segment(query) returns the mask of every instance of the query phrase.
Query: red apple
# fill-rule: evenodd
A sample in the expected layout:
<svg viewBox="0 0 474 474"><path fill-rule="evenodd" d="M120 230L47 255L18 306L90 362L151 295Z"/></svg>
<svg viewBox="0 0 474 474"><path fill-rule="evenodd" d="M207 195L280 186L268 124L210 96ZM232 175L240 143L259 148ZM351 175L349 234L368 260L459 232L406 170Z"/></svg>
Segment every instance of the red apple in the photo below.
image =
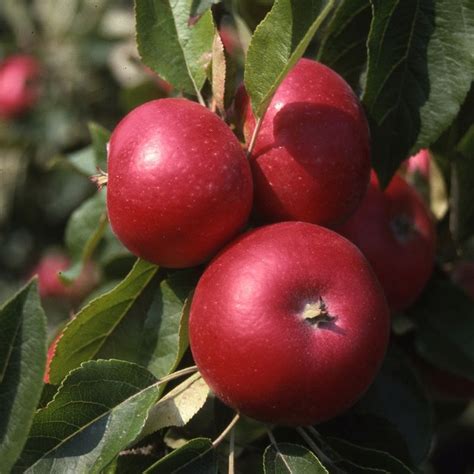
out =
<svg viewBox="0 0 474 474"><path fill-rule="evenodd" d="M369 180L370 166L369 131L364 113L358 100L348 84L334 71L320 63L302 58L281 83L264 117L250 160L254 179L254 209L256 214L265 221L299 220L329 226L333 226L345 220L356 208L365 194ZM239 90L236 101L236 112L243 124L244 136L248 145L255 127L255 120L248 97L243 89Z"/></svg>
<svg viewBox="0 0 474 474"><path fill-rule="evenodd" d="M431 157L428 149L422 149L416 154L410 157L407 162L407 173L412 174L419 173L423 178L427 179L429 178Z"/></svg>
<svg viewBox="0 0 474 474"><path fill-rule="evenodd" d="M378 370L386 350L389 334L389 312L383 292L369 264L357 248L333 231L311 224L298 222L284 222L260 228L234 241L213 260L200 279L192 301L189 324L190 344L195 361L204 379L222 401L246 415L263 421L289 425L309 425L335 416L347 409L365 392Z"/></svg>
<svg viewBox="0 0 474 474"><path fill-rule="evenodd" d="M54 252L44 255L30 274L38 274L38 285L39 293L41 298L62 298L77 302L84 298L97 284L99 276L97 268L93 262L88 262L79 276L71 285L67 285L60 280L59 273L66 270L70 267L71 263L68 257L63 254Z"/></svg>
<svg viewBox="0 0 474 474"><path fill-rule="evenodd" d="M228 24L223 24L219 29L219 33L220 37L225 49L230 56L235 55L243 51L241 46L237 30L232 25Z"/></svg>
<svg viewBox="0 0 474 474"><path fill-rule="evenodd" d="M241 229L246 222L251 208L252 196L252 185L250 169L240 144L228 126L217 116L201 105L185 99L161 99L149 102L133 110L118 124L111 137L108 156L107 206L111 226L119 240L134 254L159 265L176 268L192 266L204 262L214 254Z"/></svg>
<svg viewBox="0 0 474 474"><path fill-rule="evenodd" d="M32 107L38 99L38 82L40 71L39 63L33 57L26 55L13 55L4 60L0 65L0 118L9 119L20 115Z"/></svg>
<svg viewBox="0 0 474 474"><path fill-rule="evenodd" d="M432 273L435 255L435 228L429 211L414 188L396 174L384 192L380 188L375 173L372 173L369 189L362 203L355 213L338 231L359 247L371 264L384 289L390 307L395 310L402 310L410 306L418 297Z"/></svg>

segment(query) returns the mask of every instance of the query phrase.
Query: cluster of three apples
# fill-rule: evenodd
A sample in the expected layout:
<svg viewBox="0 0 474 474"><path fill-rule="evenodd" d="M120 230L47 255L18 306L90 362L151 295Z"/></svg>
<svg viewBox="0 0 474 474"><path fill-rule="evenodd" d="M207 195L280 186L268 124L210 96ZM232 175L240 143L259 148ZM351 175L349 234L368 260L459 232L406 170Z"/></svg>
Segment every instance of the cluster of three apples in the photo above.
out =
<svg viewBox="0 0 474 474"><path fill-rule="evenodd" d="M389 311L383 291L368 261L354 245L326 227L338 227L350 217L366 194L370 173L370 153L368 125L357 97L341 77L320 63L302 58L290 72L277 91L265 115L249 160L232 130L220 118L201 105L182 99L162 99L139 106L122 120L112 134L108 155L107 207L112 230L133 254L165 267L181 268L209 262L194 292L189 324L191 349L201 373L218 397L240 412L261 420L291 425L306 425L333 417L353 404L369 386L381 364L389 339ZM248 144L256 125L246 92L242 88L237 95L236 108ZM274 222L236 237L246 225L252 208L256 224Z"/></svg>

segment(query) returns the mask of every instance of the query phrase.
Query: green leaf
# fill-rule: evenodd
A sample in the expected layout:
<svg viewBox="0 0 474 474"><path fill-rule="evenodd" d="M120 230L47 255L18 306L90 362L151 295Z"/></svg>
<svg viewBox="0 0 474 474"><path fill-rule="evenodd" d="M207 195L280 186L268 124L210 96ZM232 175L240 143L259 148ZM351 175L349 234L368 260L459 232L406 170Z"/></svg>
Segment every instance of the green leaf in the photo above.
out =
<svg viewBox="0 0 474 474"><path fill-rule="evenodd" d="M202 14L211 7L215 4L221 3L221 0L194 0L192 6L191 12L191 16L197 16Z"/></svg>
<svg viewBox="0 0 474 474"><path fill-rule="evenodd" d="M387 419L398 431L406 441L413 464L418 465L425 459L431 445L433 430L433 419L431 406L423 387L416 374L402 352L393 345L387 355L380 371L375 380L365 395L357 404L355 408L357 413L368 414Z"/></svg>
<svg viewBox="0 0 474 474"><path fill-rule="evenodd" d="M307 449L301 446L289 443L278 443L277 447L271 446L267 447L264 453L264 457L263 461L265 474L328 474L329 471L325 468L314 454Z"/></svg>
<svg viewBox="0 0 474 474"><path fill-rule="evenodd" d="M80 274L84 265L91 257L103 236L108 224L107 217L105 192L99 192L83 203L71 216L66 227L65 238L67 248L72 259L72 266L66 271L60 273L60 278L67 284L75 280Z"/></svg>
<svg viewBox="0 0 474 474"><path fill-rule="evenodd" d="M160 377L173 372L177 367L189 345L188 336L189 302L188 298L191 288L186 278L180 278L184 275L179 273L161 283L159 295L153 302L144 325L142 350L141 355L146 361L146 365L155 376Z"/></svg>
<svg viewBox="0 0 474 474"><path fill-rule="evenodd" d="M450 228L454 238L459 241L470 237L474 228L474 125L472 125L463 136L457 145L456 149L451 151L454 156L451 163L451 185L450 189L451 199Z"/></svg>
<svg viewBox="0 0 474 474"><path fill-rule="evenodd" d="M413 318L417 328L415 341L416 347L421 356L434 365L451 373L474 380L474 348L472 342L472 336L474 329L474 304L466 294L449 281L433 280L426 289L419 300L408 312Z"/></svg>
<svg viewBox="0 0 474 474"><path fill-rule="evenodd" d="M1 472L8 472L15 462L20 454L26 441L37 405L40 399L43 383L43 378L46 362L46 319L39 299L36 280L33 280L15 295L0 308L0 460Z"/></svg>
<svg viewBox="0 0 474 474"><path fill-rule="evenodd" d="M80 150L67 155L67 161L80 173L88 177L96 174L98 169L106 171L107 167L107 144L110 138L110 132L103 127L95 123L91 122L88 126L92 141L92 144Z"/></svg>
<svg viewBox="0 0 474 474"><path fill-rule="evenodd" d="M173 473L186 474L218 474L218 468L217 461L211 440L204 438L195 438L161 459L146 470L143 474L169 474Z"/></svg>
<svg viewBox="0 0 474 474"><path fill-rule="evenodd" d="M379 451L387 452L392 456L409 466L414 464L407 446L407 442L397 428L392 422L385 417L375 415L368 413L359 413L355 410L349 410L348 412L317 427L319 432L324 436L324 439L335 438L342 439L356 445ZM326 445L321 447L326 453ZM329 450L327 453L330 456Z"/></svg>
<svg viewBox="0 0 474 474"><path fill-rule="evenodd" d="M98 297L83 308L67 325L62 336L57 345L55 356L52 361L50 371L50 383L59 383L69 371L77 367L83 362L94 358L145 288L157 271L158 267L150 263L138 259L133 268L124 280L111 291Z"/></svg>
<svg viewBox="0 0 474 474"><path fill-rule="evenodd" d="M413 472L402 462L386 452L360 446L354 444L342 439L334 438L326 438L326 440L332 448L342 457L341 461L337 462L337 465L342 467L352 474L358 473L363 474L370 472L377 472L391 474L409 474Z"/></svg>
<svg viewBox="0 0 474 474"><path fill-rule="evenodd" d="M155 280L151 281L147 288L103 344L96 356L100 358L118 358L139 364L145 367L158 378L173 372L181 360L188 346L187 323L189 315L189 306L186 301L196 278L187 271L175 272L171 277L157 285Z"/></svg>
<svg viewBox="0 0 474 474"><path fill-rule="evenodd" d="M94 146L90 145L82 149L69 154L66 157L68 163L78 172L87 177L89 177L97 173L97 166L95 152L93 147Z"/></svg>
<svg viewBox="0 0 474 474"><path fill-rule="evenodd" d="M138 50L144 63L155 71L164 79L183 92L197 96L202 101L200 91L206 79L206 73L211 61L215 28L210 10L203 14L195 24L190 24L193 8L193 0L179 0L171 2L170 0L135 0L135 7Z"/></svg>
<svg viewBox="0 0 474 474"><path fill-rule="evenodd" d="M367 56L367 49L366 45L372 16L370 0L343 0L337 8L324 34L318 54L317 59L337 72L356 90L360 84L360 77L366 66Z"/></svg>
<svg viewBox="0 0 474 474"><path fill-rule="evenodd" d="M143 430L140 436L141 438L149 435L163 428L171 426L176 426L181 427L187 424L191 419L203 406L209 394L209 388L198 372L190 377L164 396L151 410Z"/></svg>
<svg viewBox="0 0 474 474"><path fill-rule="evenodd" d="M449 125L459 111L461 105L468 92L473 78L474 62L474 5L471 0L416 0L405 2L394 0L371 0L373 16L368 43L368 68L363 101L367 111L373 139L373 156L374 166L383 185L387 184L401 162L416 151L433 143Z"/></svg>
<svg viewBox="0 0 474 474"><path fill-rule="evenodd" d="M96 123L90 122L88 125L90 136L91 134L92 144L95 156L95 161L96 167L100 168L101 170L106 171L107 167L107 145L111 135L110 131ZM98 170L96 168L95 172Z"/></svg>
<svg viewBox="0 0 474 474"><path fill-rule="evenodd" d="M320 0L276 0L271 10L255 31L248 49L244 75L245 87L251 99L252 107L256 117L261 118L264 114L276 90L289 71L303 54L318 28L329 13L334 4L334 0L329 0L322 9L324 2Z"/></svg>
<svg viewBox="0 0 474 474"><path fill-rule="evenodd" d="M52 473L77 472L98 473L112 461L116 455L136 438L143 426L149 410L159 396L156 380L147 370L137 365L121 361L109 361L101 360L87 362L66 377L52 402L36 413L28 441L16 468L31 473Z"/></svg>

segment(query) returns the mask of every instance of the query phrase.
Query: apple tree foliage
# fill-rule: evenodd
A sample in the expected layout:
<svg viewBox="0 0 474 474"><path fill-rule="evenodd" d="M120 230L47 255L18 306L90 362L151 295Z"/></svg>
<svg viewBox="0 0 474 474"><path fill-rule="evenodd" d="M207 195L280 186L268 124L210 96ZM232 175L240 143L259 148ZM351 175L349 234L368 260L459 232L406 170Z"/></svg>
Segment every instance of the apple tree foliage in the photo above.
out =
<svg viewBox="0 0 474 474"><path fill-rule="evenodd" d="M138 259L131 265L131 257L114 238L107 221L104 189L85 199L69 216L64 242L73 263L60 277L68 283L76 279L85 262L92 257L104 268L119 260L129 271L118 280L109 280L78 309L64 327L49 368L50 384L42 381L46 363L47 325L34 278L7 300L0 309L0 472L195 473L240 472L296 473L421 472L429 465L434 434L446 417L459 415L466 401L447 402L433 395L433 390L420 379L419 358L474 385L474 302L448 278L446 270L458 256L474 256L474 2L470 0L283 0L268 1L193 0L135 0L136 47L143 63L172 86L171 94L191 98L216 110L230 122L233 118L226 114L239 82L244 81L257 119L262 117L276 89L296 61L304 55L329 65L348 81L362 100L371 130L373 167L385 186L407 157L428 146L434 157L431 204L438 221L439 249L437 267L426 289L412 308L393 317L393 342L378 377L363 398L345 414L317 426L293 429L264 425L243 417L230 429L233 411L218 402L194 369L188 346L187 322L190 299L201 269L170 271ZM89 176L106 169L108 130L97 123L89 123L90 145L56 157L71 175ZM6 2L1 12L20 34L30 27L13 14L12 2ZM225 49L218 30L230 24L237 46ZM147 90L135 88L132 97L135 104L150 98ZM46 25L51 37L61 38L61 21ZM85 5L77 14L88 15Z"/></svg>

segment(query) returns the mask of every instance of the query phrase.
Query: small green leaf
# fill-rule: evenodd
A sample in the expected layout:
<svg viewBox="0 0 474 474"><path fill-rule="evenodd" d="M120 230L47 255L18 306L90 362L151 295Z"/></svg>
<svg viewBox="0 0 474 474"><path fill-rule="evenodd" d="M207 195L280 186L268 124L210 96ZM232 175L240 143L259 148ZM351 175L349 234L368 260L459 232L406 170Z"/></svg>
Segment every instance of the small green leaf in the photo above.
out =
<svg viewBox="0 0 474 474"><path fill-rule="evenodd" d="M254 32L248 51L244 75L245 86L251 99L253 111L257 117L262 118L276 90L289 71L303 54L318 28L332 9L335 0L329 0L323 8L324 1L320 0L276 0L271 10Z"/></svg>
<svg viewBox="0 0 474 474"><path fill-rule="evenodd" d="M40 399L43 383L43 378L46 362L46 318L39 299L36 280L33 280L15 295L0 308L0 460L1 472L9 472L21 452L26 441L37 405Z"/></svg>
<svg viewBox="0 0 474 474"><path fill-rule="evenodd" d="M181 447L175 450L155 463L144 472L144 474L168 474L172 473L187 474L218 474L218 468L217 461L211 440L204 438L196 438L191 440Z"/></svg>
<svg viewBox="0 0 474 474"><path fill-rule="evenodd" d="M474 348L472 342L472 336L474 329L474 304L466 294L447 280L433 280L426 289L415 305L407 313L412 316L417 328L415 341L416 347L421 356L434 365L451 373L474 380Z"/></svg>
<svg viewBox="0 0 474 474"><path fill-rule="evenodd" d="M83 308L67 325L62 336L57 345L55 356L52 361L50 371L50 383L59 383L69 371L77 367L83 362L95 357L134 303L141 294L157 271L158 267L150 263L138 259L133 268L124 280L111 291L98 297Z"/></svg>
<svg viewBox="0 0 474 474"><path fill-rule="evenodd" d="M373 139L373 154L374 166L382 184L386 185L402 161L415 152L432 144L448 126L458 113L471 85L474 67L474 3L470 0L416 0L405 2L394 0L371 0L373 16L368 43L368 68L363 101L367 111Z"/></svg>
<svg viewBox="0 0 474 474"><path fill-rule="evenodd" d="M343 0L337 8L324 34L318 54L318 60L333 69L346 79L356 91L360 85L360 76L366 66L367 56L366 44L372 16L370 0Z"/></svg>
<svg viewBox="0 0 474 474"><path fill-rule="evenodd" d="M289 443L278 443L277 448L272 445L266 448L263 461L265 474L328 474L329 472L312 452L302 446Z"/></svg>
<svg viewBox="0 0 474 474"><path fill-rule="evenodd" d="M65 283L70 283L76 279L80 274L84 265L91 257L98 245L105 232L108 222L107 220L105 192L99 192L83 203L71 216L66 227L65 238L67 248L72 259L73 264L67 271L61 272L60 277Z"/></svg>
<svg viewBox="0 0 474 474"><path fill-rule="evenodd" d="M387 452L376 450L372 448L368 448L354 444L342 439L334 438L325 438L329 444L343 459L335 464L344 468L352 474L358 473L363 474L367 472L377 472L391 474L411 474L412 472L407 466Z"/></svg>
<svg viewBox="0 0 474 474"><path fill-rule="evenodd" d="M87 177L89 177L97 173L97 165L95 153L93 146L91 145L67 155L66 159L69 164L78 172Z"/></svg>
<svg viewBox="0 0 474 474"><path fill-rule="evenodd" d="M144 437L166 427L173 426L181 427L187 424L191 419L203 406L209 394L209 388L198 372L190 377L164 396L151 410L148 417L145 425L140 437Z"/></svg>
<svg viewBox="0 0 474 474"><path fill-rule="evenodd" d="M120 451L135 440L142 428L149 410L159 396L156 380L147 370L137 365L121 361L110 361L101 360L87 362L66 377L54 398L47 406L36 413L28 441L16 468L31 473L52 473L77 472L98 473L111 462Z"/></svg>
<svg viewBox="0 0 474 474"><path fill-rule="evenodd" d="M203 14L195 24L191 24L193 0L179 0L172 2L168 0L135 0L137 38L138 48L143 62L176 88L186 93L195 95L202 101L200 91L206 79L206 73L211 61L215 28L210 10Z"/></svg>
<svg viewBox="0 0 474 474"><path fill-rule="evenodd" d="M409 449L410 456L413 464L418 466L425 459L431 445L433 432L433 421L432 408L422 385L412 367L401 350L392 345L386 357L379 373L367 392L354 408L357 413L374 415L387 420L393 425L404 438Z"/></svg>

